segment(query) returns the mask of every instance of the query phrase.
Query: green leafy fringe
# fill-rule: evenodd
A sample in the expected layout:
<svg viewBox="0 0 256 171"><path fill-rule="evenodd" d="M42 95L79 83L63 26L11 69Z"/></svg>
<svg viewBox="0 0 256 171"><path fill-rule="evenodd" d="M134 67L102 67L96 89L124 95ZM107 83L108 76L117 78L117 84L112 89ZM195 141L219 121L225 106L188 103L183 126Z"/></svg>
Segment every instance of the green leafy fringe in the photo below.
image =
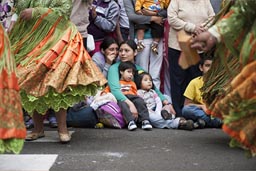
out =
<svg viewBox="0 0 256 171"><path fill-rule="evenodd" d="M2 140L0 138L0 154L7 153L13 153L18 154L20 153L22 149L24 144L24 140L22 139L18 139L14 138L16 139L12 139Z"/></svg>
<svg viewBox="0 0 256 171"><path fill-rule="evenodd" d="M65 92L61 93L57 93L53 88L50 88L50 89L46 95L40 97L36 97L28 94L23 90L21 92L22 103L23 107L26 111L32 115L34 111L36 111L41 114L45 114L48 109L51 108L55 111L59 111L60 108L66 109L81 101L85 99L85 96L92 96L96 94L97 90L101 88L95 84L89 84L91 85L84 86L80 85L75 87L69 87L69 90Z"/></svg>

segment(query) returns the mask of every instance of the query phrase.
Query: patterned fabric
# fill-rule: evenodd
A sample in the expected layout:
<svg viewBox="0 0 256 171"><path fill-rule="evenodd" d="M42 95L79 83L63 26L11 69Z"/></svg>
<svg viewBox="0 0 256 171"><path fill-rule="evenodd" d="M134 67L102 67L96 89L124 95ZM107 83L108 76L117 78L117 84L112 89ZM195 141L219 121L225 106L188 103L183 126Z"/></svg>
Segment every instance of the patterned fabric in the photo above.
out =
<svg viewBox="0 0 256 171"><path fill-rule="evenodd" d="M25 110L31 113L36 110L39 113L44 114L49 107L57 111L61 108L66 109L81 100L84 100L84 96L88 96L96 94L97 90L107 82L105 78L91 59L89 55L85 50L83 44L83 39L73 23L69 22L69 15L72 8L72 4L71 0L22 0L17 2L17 10L19 12L26 8L33 8L33 12L32 19L28 21L18 20L10 36L12 46L17 64L17 74L19 78L19 83L21 90L22 104Z"/></svg>
<svg viewBox="0 0 256 171"><path fill-rule="evenodd" d="M255 51L256 45L256 10L255 12L256 5L256 1L252 1L236 0L234 5L230 9L225 16L220 19L215 25L220 33L222 42L217 47L214 61L211 68L206 75L205 84L203 88L204 93L203 96L209 109L211 114L218 117L223 118L224 123L223 130L232 137L231 146L238 146L248 150L249 154L256 157L256 108L256 55Z"/></svg>
<svg viewBox="0 0 256 171"><path fill-rule="evenodd" d="M24 141L26 134L26 129L23 120L23 116L21 104L21 98L20 100L18 81L15 72L15 64L12 53L11 54L9 40L2 26L0 24L0 153L11 152L15 153L19 153L22 149Z"/></svg>

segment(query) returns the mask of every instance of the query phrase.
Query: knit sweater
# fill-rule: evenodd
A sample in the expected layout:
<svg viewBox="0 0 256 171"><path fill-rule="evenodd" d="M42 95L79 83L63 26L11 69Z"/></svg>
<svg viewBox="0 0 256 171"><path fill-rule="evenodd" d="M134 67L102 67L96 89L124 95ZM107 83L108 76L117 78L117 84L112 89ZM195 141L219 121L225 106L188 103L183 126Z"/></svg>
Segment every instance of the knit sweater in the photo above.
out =
<svg viewBox="0 0 256 171"><path fill-rule="evenodd" d="M211 4L209 0L171 0L167 12L168 17L168 21L170 25L168 44L169 47L177 50L181 50L180 49L177 39L177 31L184 29L187 33L192 33L194 32L197 25L201 25L204 26L207 22L213 18L215 14Z"/></svg>

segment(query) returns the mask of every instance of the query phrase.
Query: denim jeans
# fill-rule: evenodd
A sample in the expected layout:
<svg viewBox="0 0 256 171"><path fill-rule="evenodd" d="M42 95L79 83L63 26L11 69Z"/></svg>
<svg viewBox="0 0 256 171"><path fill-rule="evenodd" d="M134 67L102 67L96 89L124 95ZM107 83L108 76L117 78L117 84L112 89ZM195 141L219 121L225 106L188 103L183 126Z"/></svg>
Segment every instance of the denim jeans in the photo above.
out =
<svg viewBox="0 0 256 171"><path fill-rule="evenodd" d="M153 112L149 112L149 116L150 122L151 123L153 127L158 128L170 128L177 129L179 125L179 122L180 118L171 119L167 120L164 120L160 113L158 113L151 111Z"/></svg>
<svg viewBox="0 0 256 171"><path fill-rule="evenodd" d="M182 112L182 116L186 119L190 119L194 121L195 122L199 119L201 119L205 121L206 125L206 127L211 128L220 128L222 121L218 118L211 118L211 116L207 115L202 109L196 106L192 105L187 105L183 107Z"/></svg>

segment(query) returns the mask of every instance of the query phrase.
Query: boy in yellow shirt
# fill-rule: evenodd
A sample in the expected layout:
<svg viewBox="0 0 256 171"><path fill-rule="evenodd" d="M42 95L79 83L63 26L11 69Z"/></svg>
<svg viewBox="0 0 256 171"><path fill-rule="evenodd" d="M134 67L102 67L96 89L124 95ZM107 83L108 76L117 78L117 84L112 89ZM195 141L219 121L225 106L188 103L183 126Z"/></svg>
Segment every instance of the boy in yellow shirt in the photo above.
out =
<svg viewBox="0 0 256 171"><path fill-rule="evenodd" d="M203 78L203 76L198 77L191 80L184 93L185 99L184 106L182 110L182 116L186 119L190 119L194 121L194 128L202 128L206 127L211 128L219 128L222 126L222 122L220 119L216 118L210 118L212 117L206 114L206 110L207 110L202 98L202 93L200 89L201 89L204 83ZM201 61L199 68L202 71L203 75L211 68L212 60L210 57L205 57Z"/></svg>

